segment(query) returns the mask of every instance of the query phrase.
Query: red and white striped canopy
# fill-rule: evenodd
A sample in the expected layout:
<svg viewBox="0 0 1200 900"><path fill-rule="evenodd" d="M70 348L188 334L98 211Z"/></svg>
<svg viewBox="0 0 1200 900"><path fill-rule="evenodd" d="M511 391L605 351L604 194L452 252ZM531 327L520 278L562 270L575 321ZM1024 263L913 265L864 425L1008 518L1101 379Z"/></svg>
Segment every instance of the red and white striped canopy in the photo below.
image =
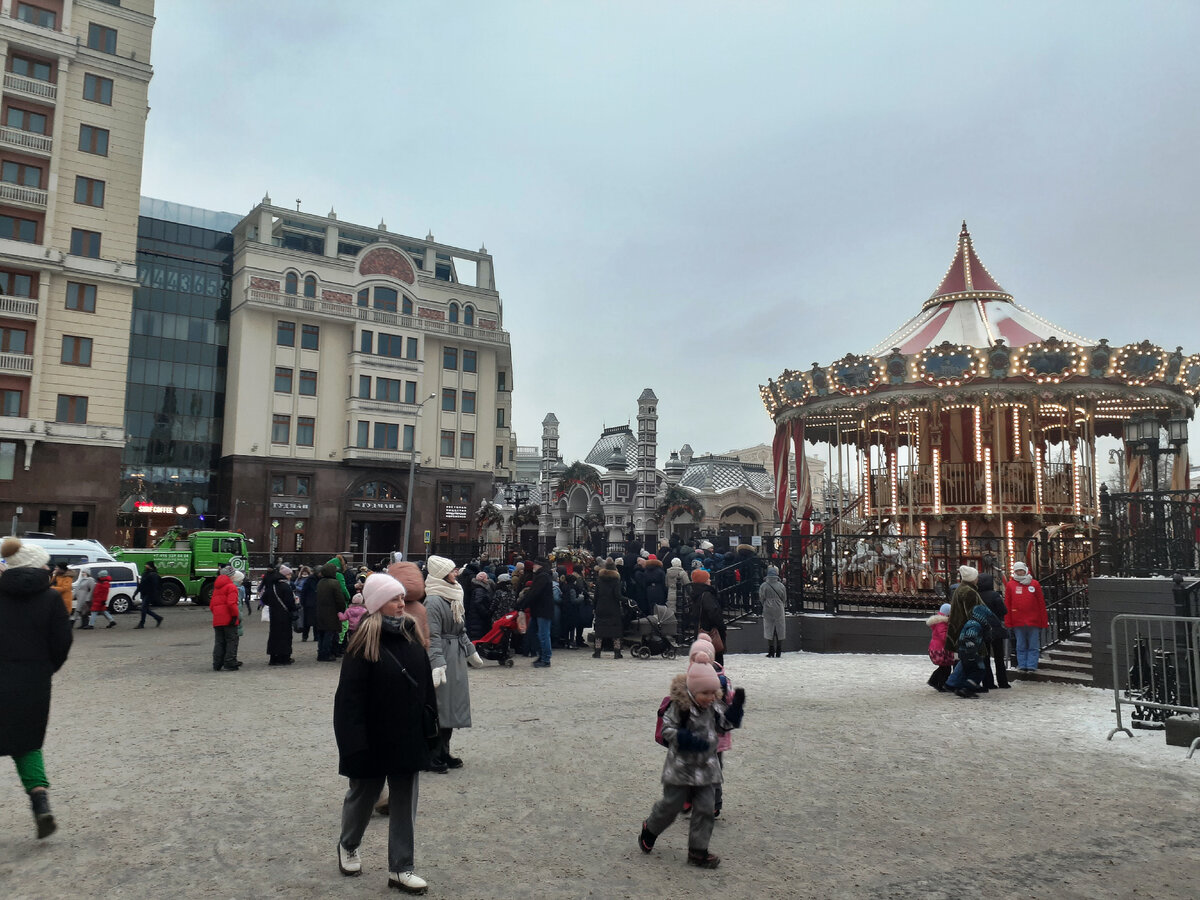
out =
<svg viewBox="0 0 1200 900"><path fill-rule="evenodd" d="M957 252L944 278L918 314L872 348L869 355L877 357L889 354L894 347L907 356L946 343L983 348L991 347L997 339L1003 339L1009 347L1018 347L1043 341L1050 337L1085 345L1095 342L1054 324L1016 303L983 266L975 253L965 221L958 239Z"/></svg>

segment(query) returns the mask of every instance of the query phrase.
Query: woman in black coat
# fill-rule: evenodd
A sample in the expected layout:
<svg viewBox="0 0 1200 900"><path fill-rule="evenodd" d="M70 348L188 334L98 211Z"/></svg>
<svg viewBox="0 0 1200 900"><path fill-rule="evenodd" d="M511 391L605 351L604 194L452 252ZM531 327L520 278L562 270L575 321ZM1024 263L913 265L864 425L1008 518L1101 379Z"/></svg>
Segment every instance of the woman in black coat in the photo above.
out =
<svg viewBox="0 0 1200 900"><path fill-rule="evenodd" d="M347 608L345 591L337 578L337 571L333 563L326 563L320 571L320 576L316 589L316 614L317 660L322 661L332 661L336 659L336 647L341 625L339 614Z"/></svg>
<svg viewBox="0 0 1200 900"><path fill-rule="evenodd" d="M599 659L603 640L611 640L614 650L614 659L622 658L621 643L626 605L633 603L622 594L622 581L611 557L603 565L597 574L594 596L594 624L593 628L594 650L593 657Z"/></svg>
<svg viewBox="0 0 1200 900"><path fill-rule="evenodd" d="M264 579L263 604L269 609L269 633L267 645L267 652L269 656L269 665L273 666L293 664L292 645L293 638L292 615L296 607L296 599L290 580L291 570L285 566L267 573Z"/></svg>
<svg viewBox="0 0 1200 900"><path fill-rule="evenodd" d="M711 585L709 573L703 569L697 569L692 572L691 598L692 604L691 612L692 618L698 622L698 631L708 633L717 630L723 645L726 637L726 627L717 594ZM716 656L716 662L723 664L724 650L722 649Z"/></svg>
<svg viewBox="0 0 1200 900"><path fill-rule="evenodd" d="M489 631L492 625L491 610L493 599L493 592L489 580L485 574L480 572L470 584L471 588L470 601L467 607L465 617L465 625L468 637L473 641L480 639Z"/></svg>
<svg viewBox="0 0 1200 900"><path fill-rule="evenodd" d="M59 670L67 658L72 641L70 622L60 594L50 588L49 557L43 548L6 537L0 548L7 567L0 576L0 755L13 757L22 785L30 797L39 839L50 835L56 827L48 802L48 781L45 774L42 750L50 709L52 675Z"/></svg>
<svg viewBox="0 0 1200 900"><path fill-rule="evenodd" d="M338 844L339 866L344 875L360 875L361 869L358 848L386 779L389 789L389 885L411 893L424 893L427 883L414 873L414 834L419 772L430 764L429 739L438 736L438 726L433 716L426 722L426 709L436 710L437 703L429 659L412 618L404 614L404 586L387 574L371 574L362 589L366 612L351 640L342 666L334 707L334 726L339 755L339 773L351 780L343 805L341 837Z"/></svg>

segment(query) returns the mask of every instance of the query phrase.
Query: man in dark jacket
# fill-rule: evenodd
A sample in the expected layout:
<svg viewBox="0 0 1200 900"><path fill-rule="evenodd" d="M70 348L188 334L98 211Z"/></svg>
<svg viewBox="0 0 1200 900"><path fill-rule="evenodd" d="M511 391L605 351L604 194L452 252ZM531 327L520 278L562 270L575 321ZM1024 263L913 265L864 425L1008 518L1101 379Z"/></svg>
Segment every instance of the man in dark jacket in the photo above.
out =
<svg viewBox="0 0 1200 900"><path fill-rule="evenodd" d="M551 626L554 613L553 586L549 564L546 559L539 557L532 562L533 577L525 598L526 607L530 609L531 617L535 620L540 653L533 666L541 668L549 667L551 663Z"/></svg>
<svg viewBox="0 0 1200 900"><path fill-rule="evenodd" d="M67 658L72 641L71 626L61 596L50 588L49 556L43 548L7 537L0 546L7 567L0 575L0 755L13 757L21 783L29 796L39 838L45 838L57 828L48 803L48 781L45 774L42 751L51 702L51 679Z"/></svg>
<svg viewBox="0 0 1200 900"><path fill-rule="evenodd" d="M992 628L990 634L990 651L984 673L984 688L997 687L1005 690L1010 687L1007 675L1005 660L1005 646L1006 634L1003 624L1007 611L1002 595L994 589L994 577L989 574L981 574L978 579L978 589L981 598L1001 624Z"/></svg>
<svg viewBox="0 0 1200 900"><path fill-rule="evenodd" d="M334 661L336 657L334 651L341 625L338 615L346 609L346 597L336 564L331 560L322 567L317 588L316 607L316 618L318 661Z"/></svg>
<svg viewBox="0 0 1200 900"><path fill-rule="evenodd" d="M155 613L152 608L160 602L161 592L160 594L161 581L156 565L153 561L147 561L138 585L134 593L134 597L141 596L141 614L140 623L134 628L144 628L147 614L156 620L156 628L162 624L163 617Z"/></svg>

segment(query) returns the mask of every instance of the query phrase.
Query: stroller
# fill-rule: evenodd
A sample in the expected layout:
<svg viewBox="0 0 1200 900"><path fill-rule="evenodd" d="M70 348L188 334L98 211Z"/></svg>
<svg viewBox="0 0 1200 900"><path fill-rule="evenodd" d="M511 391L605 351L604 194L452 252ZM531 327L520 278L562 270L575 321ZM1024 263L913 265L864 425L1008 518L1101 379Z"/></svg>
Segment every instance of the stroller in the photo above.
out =
<svg viewBox="0 0 1200 900"><path fill-rule="evenodd" d="M496 661L502 666L511 668L514 664L511 651L512 635L519 631L518 624L519 611L512 611L497 619L490 630L481 638L473 642L477 651L483 658Z"/></svg>
<svg viewBox="0 0 1200 900"><path fill-rule="evenodd" d="M670 660L677 658L678 646L666 630L674 630L676 622L675 616L668 607L660 605L655 607L655 613L649 616L634 618L628 623L624 640L629 646L630 656L646 660L659 655L664 659Z"/></svg>

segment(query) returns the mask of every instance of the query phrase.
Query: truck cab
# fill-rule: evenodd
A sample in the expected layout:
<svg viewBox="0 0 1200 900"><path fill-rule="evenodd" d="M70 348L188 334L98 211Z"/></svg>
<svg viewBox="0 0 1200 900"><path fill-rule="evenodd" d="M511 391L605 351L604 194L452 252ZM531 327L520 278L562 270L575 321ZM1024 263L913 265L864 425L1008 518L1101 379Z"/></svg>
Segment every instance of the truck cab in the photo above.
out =
<svg viewBox="0 0 1200 900"><path fill-rule="evenodd" d="M112 548L115 559L133 562L144 568L146 561L154 561L161 577L161 602L166 606L174 605L187 596L203 606L209 602L219 570L226 565L244 572L248 569L249 541L241 533L204 530L186 533L179 529L172 529L151 549L134 549Z"/></svg>

